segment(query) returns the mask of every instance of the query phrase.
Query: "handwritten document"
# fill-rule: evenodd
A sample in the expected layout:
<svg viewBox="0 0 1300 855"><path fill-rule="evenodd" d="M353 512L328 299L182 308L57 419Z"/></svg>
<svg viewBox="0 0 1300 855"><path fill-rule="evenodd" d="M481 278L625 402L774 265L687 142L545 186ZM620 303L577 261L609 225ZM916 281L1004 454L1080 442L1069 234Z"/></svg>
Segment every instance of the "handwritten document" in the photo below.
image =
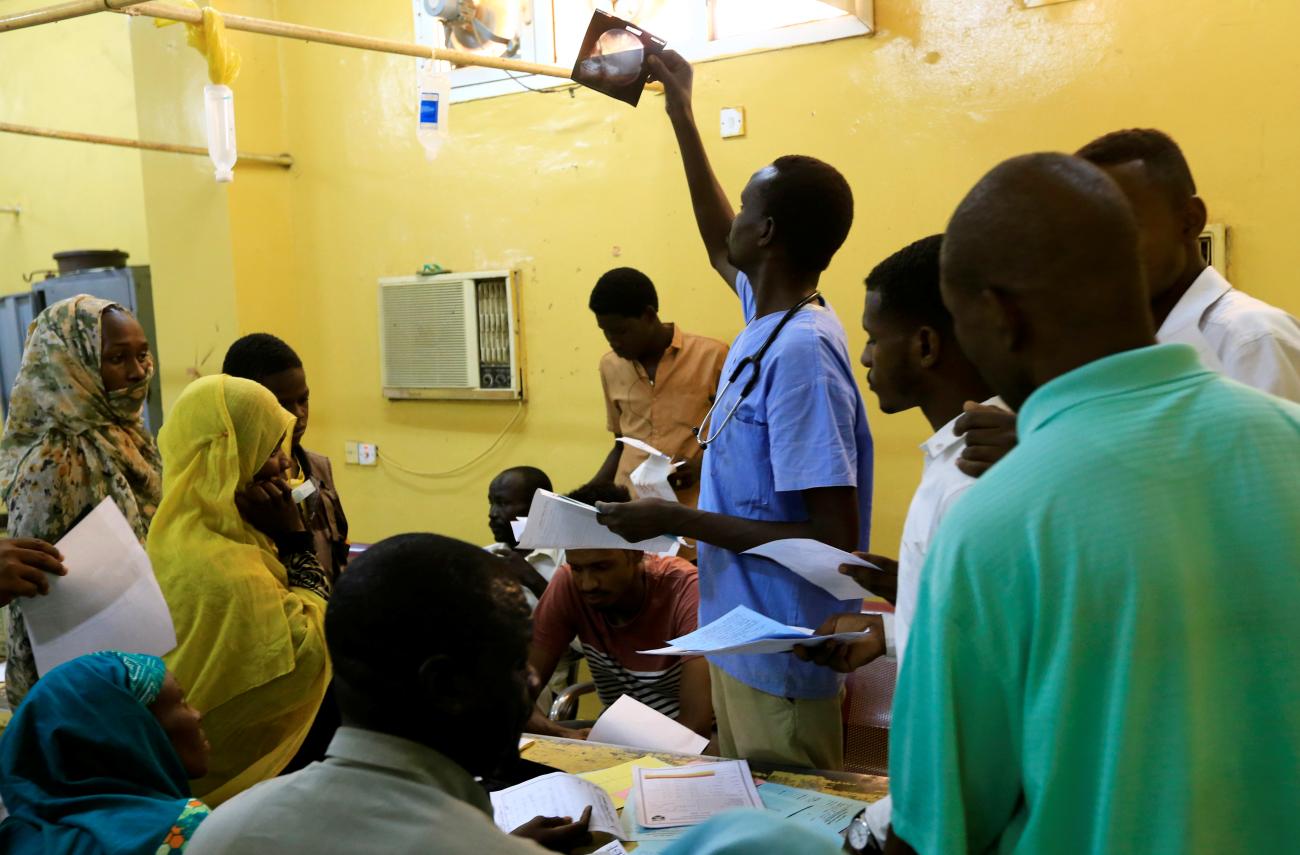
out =
<svg viewBox="0 0 1300 855"><path fill-rule="evenodd" d="M496 825L508 833L538 816L579 818L588 805L593 808L589 828L595 832L604 832L616 837L621 836L622 831L616 809L605 791L595 784L564 772L555 772L490 794Z"/></svg>
<svg viewBox="0 0 1300 855"><path fill-rule="evenodd" d="M708 739L628 695L622 695L600 716L588 737L591 741L631 747L644 750L686 754L700 754L708 744Z"/></svg>
<svg viewBox="0 0 1300 855"><path fill-rule="evenodd" d="M699 824L724 811L736 808L762 808L762 802L757 792L748 764L744 759L660 769L635 769L632 797L640 824L647 828L664 828Z"/></svg>
<svg viewBox="0 0 1300 855"><path fill-rule="evenodd" d="M519 543L520 548L531 549L555 548L574 549L613 549L638 550L653 553L667 553L675 550L678 544L675 538L663 536L632 544L596 521L597 512L595 507L543 490L536 490Z"/></svg>
<svg viewBox="0 0 1300 855"><path fill-rule="evenodd" d="M627 851L617 839L594 851L591 855L628 855Z"/></svg>
<svg viewBox="0 0 1300 855"><path fill-rule="evenodd" d="M813 539L787 539L770 542L748 550L744 554L763 557L782 565L806 580L842 600L861 599L875 596L850 577L839 573L839 565L846 564L867 567L875 566L854 555Z"/></svg>
<svg viewBox="0 0 1300 855"><path fill-rule="evenodd" d="M813 828L827 837L828 841L840 842L844 831L859 812L867 807L866 802L825 793L768 782L757 788L765 808L797 823Z"/></svg>
<svg viewBox="0 0 1300 855"><path fill-rule="evenodd" d="M110 497L105 500L55 544L63 556L68 575L61 577L50 576L50 594L22 601L22 611L26 620L38 673L42 674L80 655L108 649L162 656L176 647L176 637L170 611L152 571L150 561L124 516Z"/></svg>
<svg viewBox="0 0 1300 855"><path fill-rule="evenodd" d="M737 653L776 653L789 652L797 646L815 646L829 640L851 641L861 638L871 631L841 633L823 636L814 635L811 629L787 626L743 606L737 606L725 615L693 632L670 641L667 647L639 652L649 654L672 655L732 654Z"/></svg>

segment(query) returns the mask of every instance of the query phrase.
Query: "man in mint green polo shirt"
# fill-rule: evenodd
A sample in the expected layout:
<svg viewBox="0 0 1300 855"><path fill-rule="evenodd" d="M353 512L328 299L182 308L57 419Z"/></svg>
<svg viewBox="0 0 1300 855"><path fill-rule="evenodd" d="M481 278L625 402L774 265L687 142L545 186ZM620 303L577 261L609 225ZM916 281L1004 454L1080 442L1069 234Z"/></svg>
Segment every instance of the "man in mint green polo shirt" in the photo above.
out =
<svg viewBox="0 0 1300 855"><path fill-rule="evenodd" d="M1296 847L1300 834L1300 407L1222 378L1203 367L1190 346L1154 344L1132 213L1117 186L1094 166L1065 155L1031 155L1006 162L990 172L960 204L945 234L941 288L962 348L992 387L1019 413L1020 445L976 484L944 520L923 571L917 616L895 699L891 752L893 830L886 851L951 852L1280 852Z"/></svg>

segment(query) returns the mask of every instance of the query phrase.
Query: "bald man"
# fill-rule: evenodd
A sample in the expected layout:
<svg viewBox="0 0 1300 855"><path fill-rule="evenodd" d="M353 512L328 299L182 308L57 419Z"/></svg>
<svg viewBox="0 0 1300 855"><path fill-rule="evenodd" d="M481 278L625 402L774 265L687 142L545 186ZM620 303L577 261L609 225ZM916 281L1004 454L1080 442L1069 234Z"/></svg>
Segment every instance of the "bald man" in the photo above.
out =
<svg viewBox="0 0 1300 855"><path fill-rule="evenodd" d="M1283 310L1236 289L1203 259L1198 241L1207 221L1207 207L1199 196L1189 163L1177 143L1162 131L1151 129L1127 129L1106 134L1082 147L1076 155L1102 168L1120 187L1138 219L1143 264L1159 343L1186 343L1195 348L1204 365L1246 385L1300 403L1300 321ZM972 406L958 422L956 431L968 441L959 465L966 474L978 476L1011 450L1016 444L1015 415L997 408Z"/></svg>
<svg viewBox="0 0 1300 855"><path fill-rule="evenodd" d="M1137 223L1119 187L1097 167L1067 155L1039 154L1009 160L985 176L955 211L943 244L942 291L960 346L994 390L1020 412L1021 446L974 485L945 519L922 572L917 616L895 699L891 755L894 830L886 849L905 852L1278 852L1292 847L1300 834L1300 705L1300 573L1300 406L1229 381L1206 369L1188 344L1156 345L1139 258Z"/></svg>

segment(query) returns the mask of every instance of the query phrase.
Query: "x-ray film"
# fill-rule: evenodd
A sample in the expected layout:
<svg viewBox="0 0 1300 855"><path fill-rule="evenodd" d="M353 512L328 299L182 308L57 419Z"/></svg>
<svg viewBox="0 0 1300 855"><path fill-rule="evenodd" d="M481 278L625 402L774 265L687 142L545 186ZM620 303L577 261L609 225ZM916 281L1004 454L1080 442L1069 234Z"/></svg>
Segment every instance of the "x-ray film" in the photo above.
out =
<svg viewBox="0 0 1300 855"><path fill-rule="evenodd" d="M625 21L598 9L594 12L572 72L572 80L614 98L636 106L650 73L647 58L662 51L666 46L666 42Z"/></svg>

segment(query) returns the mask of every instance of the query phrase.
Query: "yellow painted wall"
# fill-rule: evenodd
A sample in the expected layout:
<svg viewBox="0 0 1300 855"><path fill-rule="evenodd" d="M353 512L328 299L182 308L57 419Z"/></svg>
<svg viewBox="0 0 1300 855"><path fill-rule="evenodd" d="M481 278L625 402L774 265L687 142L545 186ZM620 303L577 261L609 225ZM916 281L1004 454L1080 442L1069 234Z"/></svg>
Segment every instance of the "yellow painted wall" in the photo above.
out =
<svg viewBox="0 0 1300 855"><path fill-rule="evenodd" d="M144 202L151 246L155 247L152 272L164 401L167 406L194 376L219 372L225 350L246 328L274 326L293 338L292 277L287 274L293 244L287 212L293 186L291 174L275 167L238 165L234 184L216 185L208 158L147 152L143 157ZM156 27L151 19L137 18L130 22L140 137L206 145L202 89L209 82L205 60L187 45L183 26ZM241 151L277 153L285 149L280 118L279 40L245 37L238 40L243 62L236 90L236 138ZM252 0L220 4L228 12L274 17L274 3Z"/></svg>
<svg viewBox="0 0 1300 855"><path fill-rule="evenodd" d="M155 279L168 282L159 343L163 355L223 348L235 334L264 328L285 334L305 358L314 392L309 445L332 456L357 541L423 528L484 542L486 483L503 466L541 464L563 490L588 478L608 448L595 365L605 348L584 303L598 273L617 264L640 266L659 284L665 317L696 331L730 339L741 322L725 288L714 280L699 249L670 129L654 95L635 110L591 93L520 94L453 108L451 145L430 165L414 139L413 60L235 33L252 64L236 87L241 148L291 151L298 163L289 175L242 171L231 188L216 188L202 159L144 171ZM1300 121L1289 103L1300 60L1290 35L1300 23L1296 4L1199 0L1080 0L1028 11L1012 0L876 0L879 36L708 63L697 70L697 111L724 186L736 194L751 171L784 152L822 156L846 173L858 197L858 223L823 283L858 350L862 276L883 256L916 237L941 229L954 204L982 172L1004 157L1036 148L1072 149L1104 131L1136 124L1160 126L1184 143L1214 219L1231 226L1232 277L1242 288L1300 314L1300 245L1291 234L1300 217ZM380 394L376 278L407 273L432 259L459 270L516 266L522 273L529 398L522 421L494 453L459 477L432 480L403 474L389 463L369 470L341 463L345 439L376 441L390 460L420 471L450 469L480 455L514 414L511 404L386 402ZM170 33L132 30L141 129L201 135L196 100L202 69ZM929 432L918 414L882 417L868 398L878 448L874 547L893 552L920 464L916 446ZM411 39L409 2L243 0L234 10L405 40ZM722 142L712 129L722 105L747 107L749 136ZM169 397L186 379L174 369L167 375Z"/></svg>
<svg viewBox="0 0 1300 855"><path fill-rule="evenodd" d="M145 225L140 158L137 151L0 133L0 207L22 205L21 216L0 213L0 294L29 290L21 275L54 267L51 255L56 251L81 248L120 248L130 253L130 264L147 264L150 257ZM108 15L0 35L0 121L128 137L136 136L136 109L132 82L133 64L125 17ZM30 0L0 0L0 15L34 7Z"/></svg>
<svg viewBox="0 0 1300 855"><path fill-rule="evenodd" d="M595 365L605 346L584 305L597 274L619 263L643 267L659 285L665 316L696 331L730 339L741 322L725 288L713 279L699 249L670 130L656 96L635 110L591 93L518 95L458 106L451 112L452 142L433 165L425 161L414 137L411 60L285 42L281 55L288 142L298 162L292 185L299 347L308 364L315 400L309 443L339 459L346 439L370 440L409 469L446 470L479 455L512 416L511 404L387 402L380 396L375 278L408 273L430 259L458 269L516 266L522 271L529 399L523 424L485 461L455 479L410 478L391 467L336 467L357 539L370 540L405 529L432 529L483 542L486 486L492 474L508 464L531 463L546 467L561 488L575 486L593 472L607 447ZM913 238L941 229L954 204L979 175L1002 157L1038 148L1072 149L1102 132L1136 123L1163 127L1185 144L1213 216L1232 226L1233 276L1243 288L1300 313L1296 287L1300 120L1277 100L1296 78L1297 57L1290 34L1300 22L1295 4L1162 0L1083 0L1032 11L1005 0L876 0L879 36L710 63L697 69L697 110L724 186L737 193L751 170L786 152L821 156L845 171L858 195L858 217L852 236L824 280L857 349L862 277L877 260ZM869 403L878 446L874 545L892 552L920 469L916 446L929 432L918 414L884 417ZM410 38L408 3L356 4L280 0L280 17L394 38ZM720 106L745 105L751 126L745 139L722 142L712 130Z"/></svg>

